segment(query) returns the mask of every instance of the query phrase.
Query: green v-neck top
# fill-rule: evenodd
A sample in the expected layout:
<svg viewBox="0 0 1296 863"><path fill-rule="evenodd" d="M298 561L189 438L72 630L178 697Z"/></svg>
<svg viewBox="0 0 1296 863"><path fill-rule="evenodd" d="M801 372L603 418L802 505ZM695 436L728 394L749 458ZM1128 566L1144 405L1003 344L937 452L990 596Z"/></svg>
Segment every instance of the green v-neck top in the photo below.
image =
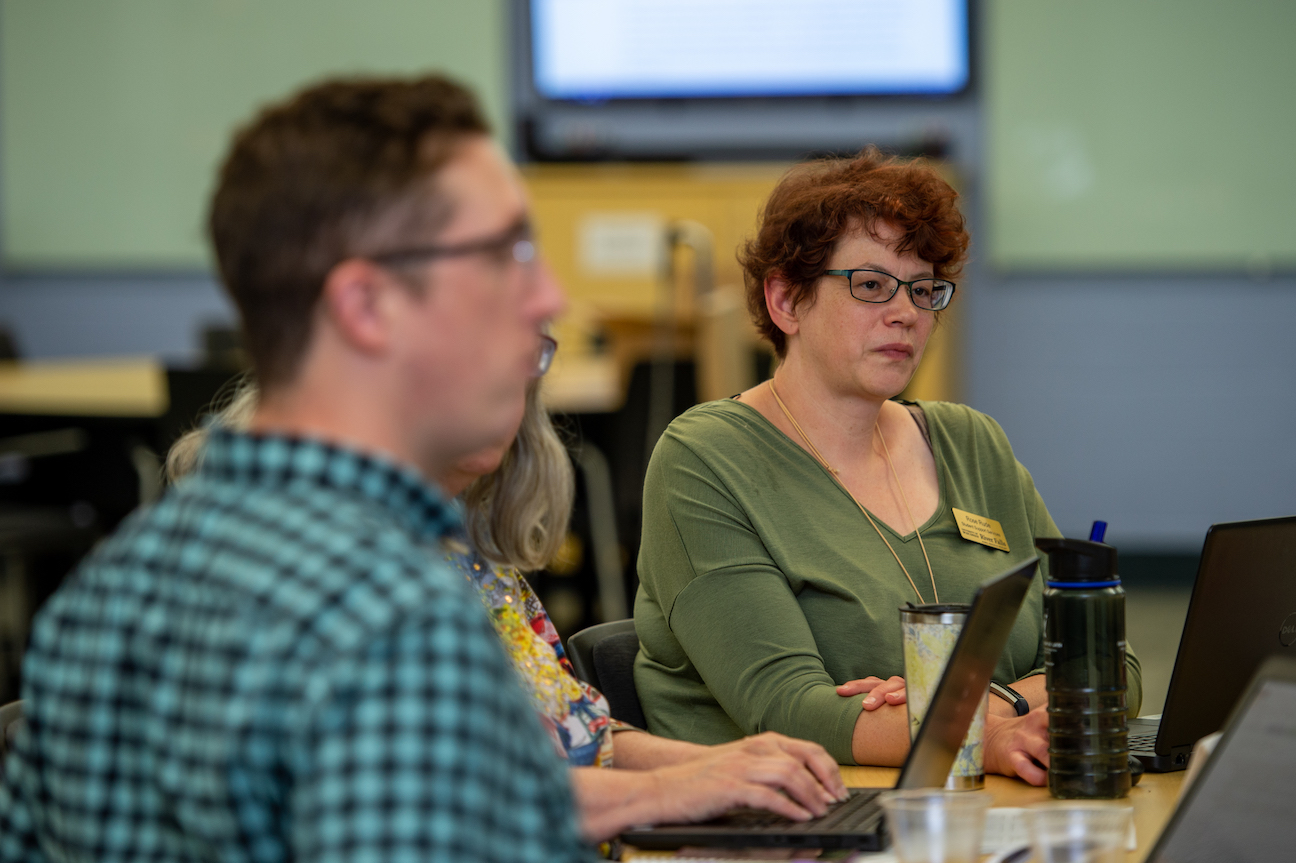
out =
<svg viewBox="0 0 1296 863"><path fill-rule="evenodd" d="M650 733L712 745L768 730L821 743L840 763L853 764L851 742L864 696L840 697L833 687L851 679L904 675L898 607L919 600L890 552L847 493L815 459L749 405L730 399L701 404L675 420L659 440L647 471L635 621L641 647L635 666L635 681ZM1034 537L1060 535L1026 469L1016 459L1004 432L993 419L965 406L943 402L917 402L926 419L940 487L938 510L921 529L941 602L970 602L977 585L1035 554ZM994 678L1005 685L1043 671L1043 567L1024 603ZM900 535L874 518L923 594L922 601L932 602L931 578L915 534ZM962 539L950 508L998 520L1011 550L1006 552ZM1142 698L1139 661L1129 652L1127 666L1130 715L1136 715Z"/></svg>

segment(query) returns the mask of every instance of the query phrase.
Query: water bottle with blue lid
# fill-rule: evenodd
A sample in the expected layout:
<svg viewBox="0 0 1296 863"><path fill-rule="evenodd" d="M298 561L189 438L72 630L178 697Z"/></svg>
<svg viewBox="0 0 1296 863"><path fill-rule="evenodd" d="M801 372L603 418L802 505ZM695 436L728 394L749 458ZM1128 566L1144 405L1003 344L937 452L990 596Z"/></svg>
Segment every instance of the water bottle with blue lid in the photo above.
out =
<svg viewBox="0 0 1296 863"><path fill-rule="evenodd" d="M1117 549L1100 542L1074 539L1036 538L1035 545L1050 556L1044 601L1045 621L1045 661L1049 722L1049 790L1057 798L1122 798L1132 786L1128 758L1125 597L1117 570Z"/></svg>

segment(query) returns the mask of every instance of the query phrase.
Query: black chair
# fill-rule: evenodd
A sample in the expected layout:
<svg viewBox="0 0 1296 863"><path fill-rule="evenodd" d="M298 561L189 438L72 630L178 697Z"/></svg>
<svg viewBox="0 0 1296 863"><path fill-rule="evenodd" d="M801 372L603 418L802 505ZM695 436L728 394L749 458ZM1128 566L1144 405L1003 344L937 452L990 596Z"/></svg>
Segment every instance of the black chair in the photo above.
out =
<svg viewBox="0 0 1296 863"><path fill-rule="evenodd" d="M639 645L632 618L591 626L570 636L567 643L569 658L578 677L602 692L608 701L612 717L641 729L647 727L634 683L633 668Z"/></svg>

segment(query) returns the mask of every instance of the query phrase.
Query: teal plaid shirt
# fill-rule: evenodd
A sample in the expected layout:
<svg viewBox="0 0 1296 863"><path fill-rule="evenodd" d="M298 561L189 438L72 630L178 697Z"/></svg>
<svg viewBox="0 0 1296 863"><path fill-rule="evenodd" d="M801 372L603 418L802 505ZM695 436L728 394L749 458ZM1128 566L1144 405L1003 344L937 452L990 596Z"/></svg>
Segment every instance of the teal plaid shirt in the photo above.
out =
<svg viewBox="0 0 1296 863"><path fill-rule="evenodd" d="M214 432L197 475L177 485L156 505L135 515L92 554L38 615L24 664L23 692L29 722L8 759L0 796L0 860L223 861L338 860L585 861L593 852L579 840L565 768L528 704L471 586L449 570L439 540L460 524L454 511L413 472L376 458L309 440Z"/></svg>

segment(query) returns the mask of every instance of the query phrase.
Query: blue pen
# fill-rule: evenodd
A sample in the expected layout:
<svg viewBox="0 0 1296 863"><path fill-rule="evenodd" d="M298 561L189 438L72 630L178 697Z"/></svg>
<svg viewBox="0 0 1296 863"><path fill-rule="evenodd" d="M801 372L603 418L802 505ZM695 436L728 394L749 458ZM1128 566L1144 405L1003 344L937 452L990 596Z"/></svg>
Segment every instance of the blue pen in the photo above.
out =
<svg viewBox="0 0 1296 863"><path fill-rule="evenodd" d="M1099 543L1103 542L1107 526L1107 522L1099 520L1094 520L1089 537L1089 541Z"/></svg>

